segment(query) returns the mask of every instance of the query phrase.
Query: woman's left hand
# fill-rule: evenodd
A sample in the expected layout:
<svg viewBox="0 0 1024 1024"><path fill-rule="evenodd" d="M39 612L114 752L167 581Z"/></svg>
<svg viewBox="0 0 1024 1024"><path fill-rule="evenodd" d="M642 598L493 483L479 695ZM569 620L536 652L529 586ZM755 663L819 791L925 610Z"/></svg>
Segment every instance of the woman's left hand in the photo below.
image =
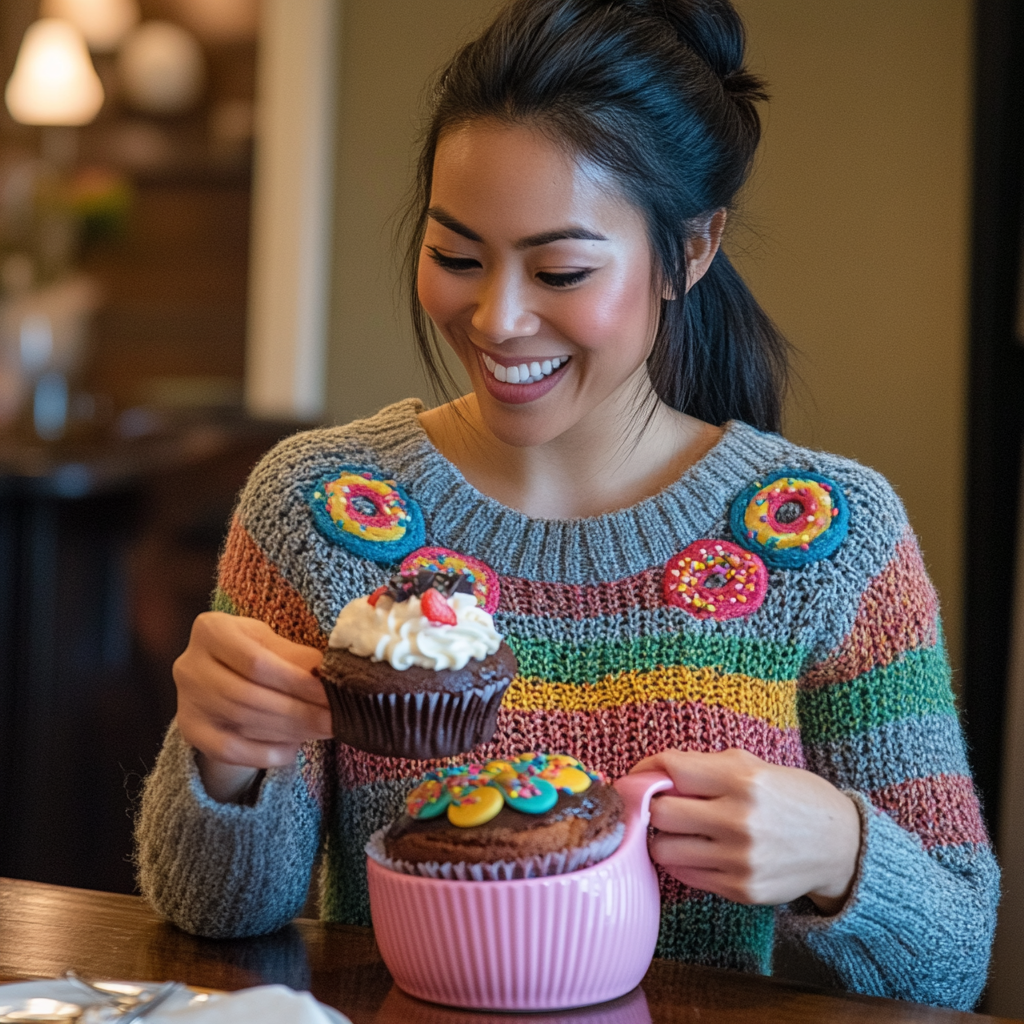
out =
<svg viewBox="0 0 1024 1024"><path fill-rule="evenodd" d="M860 848L860 814L854 802L824 779L808 771L770 764L745 751L734 749L710 753L669 750L640 761L631 771L662 770L671 777L679 796L657 795L652 802L651 823L659 831L650 842L651 858L682 883L746 904L783 904L806 894L825 915L841 910L852 886Z"/></svg>

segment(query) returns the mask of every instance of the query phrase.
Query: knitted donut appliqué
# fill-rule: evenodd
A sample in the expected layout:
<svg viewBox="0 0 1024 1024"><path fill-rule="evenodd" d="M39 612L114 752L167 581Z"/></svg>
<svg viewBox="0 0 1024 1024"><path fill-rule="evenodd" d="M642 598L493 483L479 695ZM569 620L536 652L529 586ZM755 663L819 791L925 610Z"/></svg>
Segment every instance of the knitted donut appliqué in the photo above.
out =
<svg viewBox="0 0 1024 1024"><path fill-rule="evenodd" d="M753 614L763 602L768 586L768 575L764 564L758 556L728 541L713 539L701 539L689 545L667 563L663 579L663 592L666 602L683 609L698 619L713 619L719 621Z"/></svg>
<svg viewBox="0 0 1024 1024"><path fill-rule="evenodd" d="M329 540L346 548L359 556L381 563L394 563L424 543L425 533L423 517L418 506L398 483L360 467L342 466L335 474L322 478L313 491L309 502L318 531Z"/></svg>
<svg viewBox="0 0 1024 1024"><path fill-rule="evenodd" d="M832 556L848 534L849 507L840 485L828 477L806 471L783 468L753 483L732 502L729 525L736 540L746 548L760 555L768 566L779 568L796 568Z"/></svg>
<svg viewBox="0 0 1024 1024"><path fill-rule="evenodd" d="M499 604L500 592L498 577L494 570L476 558L443 547L424 547L414 552L404 559L400 567L402 574L412 575L421 570L451 574L460 573L466 576L472 585L476 602L492 615Z"/></svg>

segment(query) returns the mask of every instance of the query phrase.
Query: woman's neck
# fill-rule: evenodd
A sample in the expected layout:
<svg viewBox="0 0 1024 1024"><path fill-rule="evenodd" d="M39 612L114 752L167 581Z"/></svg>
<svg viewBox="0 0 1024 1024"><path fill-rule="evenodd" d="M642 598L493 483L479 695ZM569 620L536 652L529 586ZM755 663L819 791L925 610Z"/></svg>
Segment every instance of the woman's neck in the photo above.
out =
<svg viewBox="0 0 1024 1024"><path fill-rule="evenodd" d="M600 515L630 506L663 490L700 459L719 441L723 430L676 411L659 401L655 407L645 406L626 416L597 417L542 445L519 447L503 443L488 429L481 416L473 393L444 406L423 413L418 417L431 442L479 492L536 519L573 519Z"/></svg>

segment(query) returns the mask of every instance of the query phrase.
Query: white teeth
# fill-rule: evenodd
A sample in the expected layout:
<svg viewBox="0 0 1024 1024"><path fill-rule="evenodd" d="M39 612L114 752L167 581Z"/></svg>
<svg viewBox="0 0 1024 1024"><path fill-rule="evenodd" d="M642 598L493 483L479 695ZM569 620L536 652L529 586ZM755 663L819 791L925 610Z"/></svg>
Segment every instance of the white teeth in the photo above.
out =
<svg viewBox="0 0 1024 1024"><path fill-rule="evenodd" d="M557 368L567 361L567 357L557 357L553 359L520 364L506 367L487 355L483 355L483 361L487 369L498 381L514 384L534 383L553 373Z"/></svg>

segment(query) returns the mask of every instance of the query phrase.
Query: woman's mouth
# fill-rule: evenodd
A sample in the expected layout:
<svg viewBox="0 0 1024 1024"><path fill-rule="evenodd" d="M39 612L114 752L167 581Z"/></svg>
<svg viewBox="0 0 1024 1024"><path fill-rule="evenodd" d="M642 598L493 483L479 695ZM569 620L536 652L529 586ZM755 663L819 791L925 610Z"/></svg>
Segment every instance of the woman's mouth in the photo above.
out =
<svg viewBox="0 0 1024 1024"><path fill-rule="evenodd" d="M480 360L483 370L484 385L492 397L505 404L518 405L529 403L548 393L561 379L570 360L569 355L539 360L525 360L514 365L505 365L480 352Z"/></svg>
<svg viewBox="0 0 1024 1024"><path fill-rule="evenodd" d="M568 357L556 357L551 359L526 361L516 365L508 366L498 363L493 359L484 354L482 358L485 366L489 373L499 382L517 385L537 383L550 375L562 365L568 361Z"/></svg>

